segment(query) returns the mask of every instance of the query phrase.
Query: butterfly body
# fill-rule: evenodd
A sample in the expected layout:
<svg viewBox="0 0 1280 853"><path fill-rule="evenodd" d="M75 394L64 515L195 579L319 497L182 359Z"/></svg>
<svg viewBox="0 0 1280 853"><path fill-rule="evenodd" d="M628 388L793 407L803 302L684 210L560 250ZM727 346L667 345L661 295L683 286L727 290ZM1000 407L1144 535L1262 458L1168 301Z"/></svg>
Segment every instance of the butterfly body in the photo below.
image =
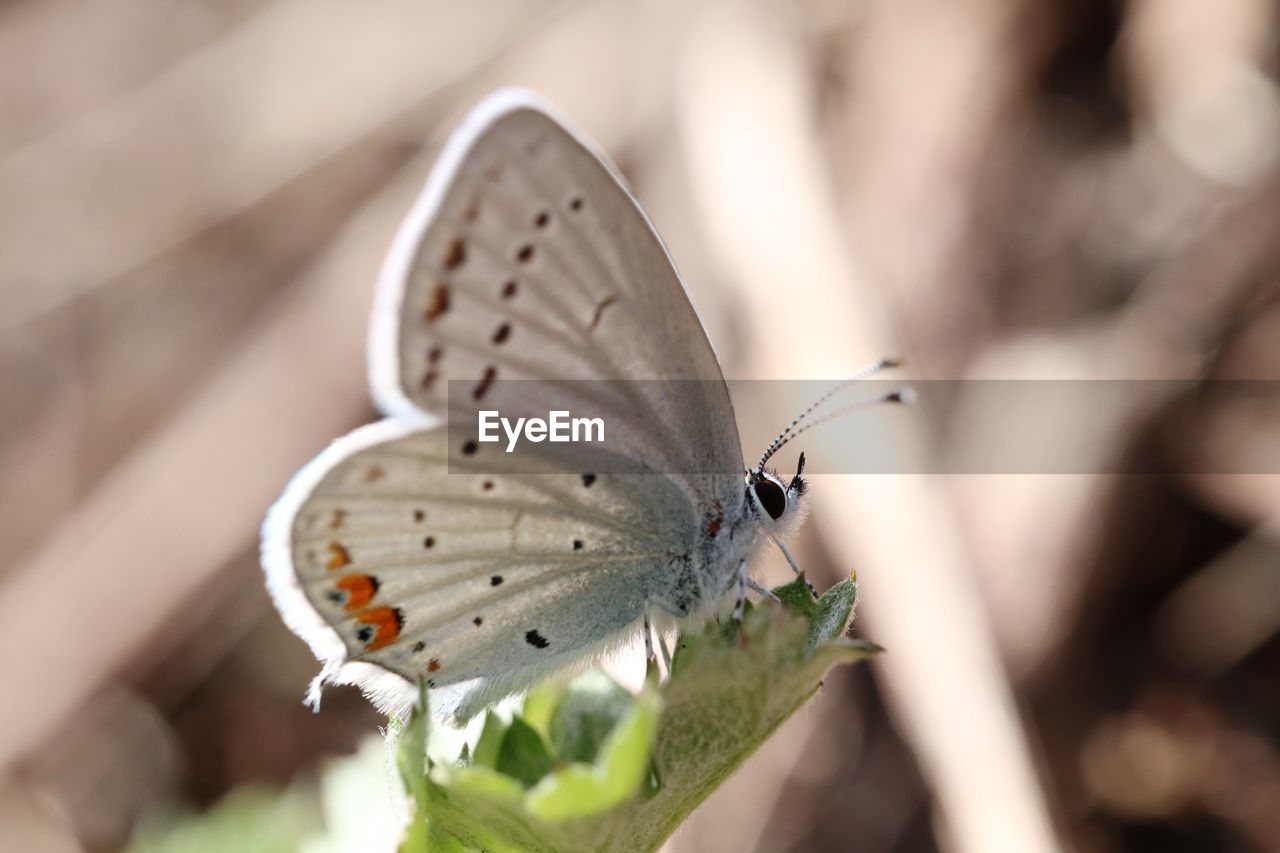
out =
<svg viewBox="0 0 1280 853"><path fill-rule="evenodd" d="M668 255L646 217L607 161L548 108L525 93L504 90L483 101L452 137L395 242L381 275L370 335L370 376L375 398L388 417L341 438L299 472L273 507L263 527L262 555L270 592L286 623L309 643L324 666L309 695L316 702L323 683L356 683L386 710L407 707L421 678L432 690L433 709L458 721L551 674L571 671L634 639L643 624L698 624L741 602L750 559L761 541L787 536L803 517L804 484L799 472L788 485L761 465L744 473L733 409L718 362ZM540 444L512 456L448 425L464 401L515 416L546 412L549 395L565 408L585 405L609 424L609 449L577 444L571 454Z"/></svg>

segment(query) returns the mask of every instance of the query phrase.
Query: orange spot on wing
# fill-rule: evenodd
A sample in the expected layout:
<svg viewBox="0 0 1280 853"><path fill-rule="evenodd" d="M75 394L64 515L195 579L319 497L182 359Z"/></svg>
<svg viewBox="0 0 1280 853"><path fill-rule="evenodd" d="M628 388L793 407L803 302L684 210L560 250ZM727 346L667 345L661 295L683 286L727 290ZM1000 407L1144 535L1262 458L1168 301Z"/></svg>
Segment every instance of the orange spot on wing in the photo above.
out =
<svg viewBox="0 0 1280 853"><path fill-rule="evenodd" d="M346 510L340 509L334 509L329 524L329 528L335 530L341 528L348 513Z"/></svg>
<svg viewBox="0 0 1280 853"><path fill-rule="evenodd" d="M433 658L428 661L427 672L437 672L440 668L440 663L438 658Z"/></svg>
<svg viewBox="0 0 1280 853"><path fill-rule="evenodd" d="M335 541L329 543L328 548L331 556L325 567L329 570L335 570L340 569L348 565L352 562L349 552L343 545Z"/></svg>
<svg viewBox="0 0 1280 853"><path fill-rule="evenodd" d="M374 577L362 574L347 574L338 579L335 584L338 589L343 590L347 593L347 598L344 608L349 611L358 611L368 604L378 589L378 582Z"/></svg>
<svg viewBox="0 0 1280 853"><path fill-rule="evenodd" d="M399 636L403 623L403 617L399 609L388 607L377 607L365 611L356 616L356 621L362 624L369 625L375 628L375 636L365 645L365 651L373 651L393 643Z"/></svg>

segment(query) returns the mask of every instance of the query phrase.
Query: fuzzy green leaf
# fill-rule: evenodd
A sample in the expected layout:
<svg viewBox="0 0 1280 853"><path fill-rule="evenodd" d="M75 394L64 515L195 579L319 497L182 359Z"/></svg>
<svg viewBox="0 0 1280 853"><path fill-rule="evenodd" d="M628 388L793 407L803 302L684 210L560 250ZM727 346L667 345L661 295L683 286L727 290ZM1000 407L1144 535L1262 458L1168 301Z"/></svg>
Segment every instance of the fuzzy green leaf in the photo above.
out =
<svg viewBox="0 0 1280 853"><path fill-rule="evenodd" d="M807 651L811 652L820 645L838 640L845 634L852 618L857 596L857 587L855 579L849 578L838 583L827 591L818 601L814 602L811 610L806 614L810 621L806 644Z"/></svg>
<svg viewBox="0 0 1280 853"><path fill-rule="evenodd" d="M425 711L427 704L426 687L419 685L419 707L425 712L416 714L406 723L400 720L393 719L389 727L388 737L398 739L397 766L408 793L415 802L421 801L425 795L425 783L427 764L426 751L428 735L427 715Z"/></svg>
<svg viewBox="0 0 1280 853"><path fill-rule="evenodd" d="M397 767L412 804L412 813L399 849L400 853L422 853L429 849L426 845L428 834L425 813L421 805L426 799L426 774L428 767L426 753L428 734L427 692L424 684L419 684L419 711L407 723L393 718L388 735L392 738L398 738L398 747L396 755Z"/></svg>
<svg viewBox="0 0 1280 853"><path fill-rule="evenodd" d="M731 620L679 637L672 675L658 688L652 684L636 698L595 673L566 688L542 688L526 700L527 721L517 717L506 725L491 712L472 752L471 767L433 765L421 786L409 789L431 825L470 849L501 851L652 851L787 718L819 689L822 676L831 665L859 660L877 652L874 644L844 638L856 601L857 583L849 578L815 600L801 580L774 590L781 602L748 608L741 625Z"/></svg>
<svg viewBox="0 0 1280 853"><path fill-rule="evenodd" d="M599 748L599 761L594 764L573 762L551 774L530 791L525 804L532 815L546 821L563 821L573 818L584 818L611 809L637 792L648 773L650 752L659 716L658 691L651 685L630 706Z"/></svg>

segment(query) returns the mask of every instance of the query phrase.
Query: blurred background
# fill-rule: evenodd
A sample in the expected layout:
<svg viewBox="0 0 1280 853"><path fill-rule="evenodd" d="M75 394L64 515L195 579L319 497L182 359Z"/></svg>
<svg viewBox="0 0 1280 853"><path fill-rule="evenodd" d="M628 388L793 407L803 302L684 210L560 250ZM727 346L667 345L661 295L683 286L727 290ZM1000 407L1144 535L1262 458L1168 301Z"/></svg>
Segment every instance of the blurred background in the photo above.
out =
<svg viewBox="0 0 1280 853"><path fill-rule="evenodd" d="M905 355L916 378L1269 380L1280 376L1280 106L1276 86L1277 8L1266 0L710 0L489 0L237 0L218 2L11 0L0 5L0 343L0 847L10 850L143 850L166 820L225 825L185 837L188 848L285 849L328 832L329 849L361 849L334 837L333 769L365 764L345 785L377 802L389 787L376 746L346 760L385 722L351 689L331 689L318 716L299 703L316 663L270 608L257 563L257 525L290 474L339 433L371 419L362 349L376 268L447 130L484 92L511 82L541 91L603 145L627 175L665 236L731 379L836 379L882 354ZM842 671L668 843L668 851L1277 851L1280 837L1280 477L1238 474L1240 457L1280 459L1280 413L1264 401L1165 393L1153 382L1087 436L1104 468L1199 474L819 477L797 556L822 587L856 568L863 586L856 631L890 649L875 665ZM925 456L1002 440L999 414L968 407L960 385L900 441ZM738 412L749 454L795 412L792 400ZM247 814L272 831L238 838L236 819Z"/></svg>

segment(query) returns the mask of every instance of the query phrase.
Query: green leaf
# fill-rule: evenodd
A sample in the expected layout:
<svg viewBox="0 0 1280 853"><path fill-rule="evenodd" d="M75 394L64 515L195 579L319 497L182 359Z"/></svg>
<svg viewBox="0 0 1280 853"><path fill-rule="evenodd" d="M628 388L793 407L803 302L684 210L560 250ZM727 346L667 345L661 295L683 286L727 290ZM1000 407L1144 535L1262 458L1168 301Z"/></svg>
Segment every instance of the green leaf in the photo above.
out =
<svg viewBox="0 0 1280 853"><path fill-rule="evenodd" d="M434 824L430 824L427 828L427 834L422 847L414 850L420 849L424 853L468 853L475 849L468 846L455 836ZM402 846L400 853L411 853Z"/></svg>
<svg viewBox="0 0 1280 853"><path fill-rule="evenodd" d="M406 722L393 720L388 733L389 738L399 738L396 759L397 767L413 806L405 836L400 847L401 853L416 853L427 849L424 845L427 834L425 813L420 804L426 800L426 774L430 764L426 755L428 736L428 702L425 684L420 682L418 711Z"/></svg>
<svg viewBox="0 0 1280 853"><path fill-rule="evenodd" d="M841 638L846 632L853 614L857 595L856 579L848 578L831 587L817 602L813 603L811 610L806 614L810 621L806 644L806 649L811 652L821 644L835 641Z"/></svg>
<svg viewBox="0 0 1280 853"><path fill-rule="evenodd" d="M527 723L545 737L549 738L553 717L566 691L565 685L554 682L534 688L525 698L521 715Z"/></svg>
<svg viewBox="0 0 1280 853"><path fill-rule="evenodd" d="M398 853L434 853L443 846L433 841L433 834L445 832L433 824L429 825L424 821L412 820L406 828L406 832L397 849Z"/></svg>
<svg viewBox="0 0 1280 853"><path fill-rule="evenodd" d="M433 772L428 776L428 791L430 795L430 781L451 786L455 791L470 796L514 803L522 802L525 791L525 787L522 781L492 769L471 767L472 768L458 768L452 773L443 768L433 768Z"/></svg>
<svg viewBox="0 0 1280 853"><path fill-rule="evenodd" d="M559 821L590 816L613 808L637 792L648 774L650 750L657 727L660 704L657 689L651 684L630 706L599 749L600 759L596 764L573 763L557 770L538 784L526 797L526 807L534 816L547 821Z"/></svg>
<svg viewBox="0 0 1280 853"><path fill-rule="evenodd" d="M773 590L780 601L747 608L742 623L727 619L679 637L672 674L659 687L652 683L634 697L597 672L565 688L542 688L525 700L525 715L506 724L490 713L473 750L471 767L434 765L428 769L423 785L409 789L434 831L445 832L464 849L503 851L652 851L786 719L817 692L827 668L876 654L875 644L844 638L857 598L857 583L849 578L816 600L801 580Z"/></svg>
<svg viewBox="0 0 1280 853"><path fill-rule="evenodd" d="M427 764L426 752L428 736L427 694L425 686L419 684L419 712L414 714L407 723L394 719L389 727L389 738L398 739L397 766L408 793L414 801L421 801L425 794L425 783Z"/></svg>
<svg viewBox="0 0 1280 853"><path fill-rule="evenodd" d="M817 602L810 591L806 578L797 578L796 580L772 590L773 594L789 609L811 619L813 614L817 607ZM831 594L830 589L824 596L824 598ZM841 580L841 584L850 582Z"/></svg>
<svg viewBox="0 0 1280 853"><path fill-rule="evenodd" d="M633 703L633 697L627 690L600 672L589 673L576 682L573 690L563 693L551 717L549 729L549 739L557 759L561 761L590 763L594 761L604 741Z"/></svg>
<svg viewBox="0 0 1280 853"><path fill-rule="evenodd" d="M551 770L554 761L540 733L518 716L513 718L502 741L496 768L499 773L518 780L526 787L532 787Z"/></svg>
<svg viewBox="0 0 1280 853"><path fill-rule="evenodd" d="M471 753L471 766L492 769L496 769L507 725L498 715L487 711L481 733Z"/></svg>

